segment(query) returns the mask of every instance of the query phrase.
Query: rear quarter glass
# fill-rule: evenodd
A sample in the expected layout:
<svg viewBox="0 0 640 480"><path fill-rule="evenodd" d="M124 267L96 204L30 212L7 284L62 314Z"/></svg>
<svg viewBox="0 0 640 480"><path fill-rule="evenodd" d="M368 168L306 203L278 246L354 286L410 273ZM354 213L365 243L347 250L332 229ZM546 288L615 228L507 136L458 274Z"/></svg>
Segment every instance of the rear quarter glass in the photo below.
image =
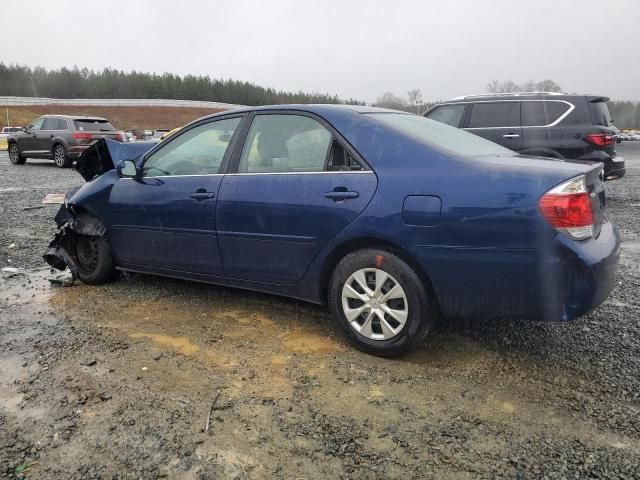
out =
<svg viewBox="0 0 640 480"><path fill-rule="evenodd" d="M74 124L76 129L80 131L115 131L115 128L108 121L104 120L97 120L88 119L84 120L74 120Z"/></svg>

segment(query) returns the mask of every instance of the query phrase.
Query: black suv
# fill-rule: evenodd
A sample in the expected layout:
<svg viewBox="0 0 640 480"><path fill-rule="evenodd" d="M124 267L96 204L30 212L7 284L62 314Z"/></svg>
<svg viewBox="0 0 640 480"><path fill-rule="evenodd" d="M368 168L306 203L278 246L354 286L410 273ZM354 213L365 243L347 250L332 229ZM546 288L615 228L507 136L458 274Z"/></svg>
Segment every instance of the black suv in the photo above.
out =
<svg viewBox="0 0 640 480"><path fill-rule="evenodd" d="M604 163L604 174L606 181L623 177L625 173L624 159L616 155L616 137L619 131L613 126L607 106L608 97L585 95L574 95L546 92L527 92L525 93L491 94L460 97L435 105L425 113L425 117L453 126L464 129L525 155L540 156L586 161L596 161Z"/></svg>

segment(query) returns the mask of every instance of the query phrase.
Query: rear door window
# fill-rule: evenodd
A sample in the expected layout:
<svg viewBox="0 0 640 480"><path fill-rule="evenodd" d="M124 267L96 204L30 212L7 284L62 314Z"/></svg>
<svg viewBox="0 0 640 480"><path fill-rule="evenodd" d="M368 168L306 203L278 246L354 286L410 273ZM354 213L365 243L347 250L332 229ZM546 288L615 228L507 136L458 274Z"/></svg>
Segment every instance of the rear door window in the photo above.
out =
<svg viewBox="0 0 640 480"><path fill-rule="evenodd" d="M460 126L466 105L462 104L456 105L445 105L437 107L426 115L427 118L455 127L460 127Z"/></svg>
<svg viewBox="0 0 640 480"><path fill-rule="evenodd" d="M512 102L505 101L499 102L474 103L472 107L467 128L484 128L507 127L516 127L520 126L520 115L519 102Z"/></svg>
<svg viewBox="0 0 640 480"><path fill-rule="evenodd" d="M565 114L570 107L567 103L554 101L524 101L521 106L522 110L522 126L546 126L552 124Z"/></svg>
<svg viewBox="0 0 640 480"><path fill-rule="evenodd" d="M115 131L114 127L106 120L90 119L78 119L74 121L76 129L80 131L90 131L94 132L105 131Z"/></svg>
<svg viewBox="0 0 640 480"><path fill-rule="evenodd" d="M253 121L243 148L238 169L238 173L320 172L324 170L332 140L332 134L322 124L308 117L297 115L256 115Z"/></svg>

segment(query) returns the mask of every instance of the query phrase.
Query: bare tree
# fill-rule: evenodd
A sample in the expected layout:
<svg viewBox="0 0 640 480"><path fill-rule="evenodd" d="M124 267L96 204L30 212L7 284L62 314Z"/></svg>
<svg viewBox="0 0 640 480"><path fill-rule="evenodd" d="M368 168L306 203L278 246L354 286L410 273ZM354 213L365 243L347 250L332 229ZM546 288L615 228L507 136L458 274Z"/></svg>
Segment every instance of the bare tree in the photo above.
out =
<svg viewBox="0 0 640 480"><path fill-rule="evenodd" d="M486 87L488 93L506 93L515 92L519 91L520 87L516 83L511 80L507 80L501 82L497 80L492 80Z"/></svg>
<svg viewBox="0 0 640 480"><path fill-rule="evenodd" d="M407 93L410 105L415 106L417 106L418 114L420 114L420 107L422 103L422 94L420 89L418 88L414 88Z"/></svg>
<svg viewBox="0 0 640 480"><path fill-rule="evenodd" d="M492 80L486 87L488 93L509 93L522 91L523 92L541 91L546 92L562 92L562 87L554 81L546 78L545 80L539 81L530 80L522 85L517 84L511 80L502 81Z"/></svg>
<svg viewBox="0 0 640 480"><path fill-rule="evenodd" d="M386 92L379 97L374 105L379 107L397 109L404 109L406 106L406 101L402 98L397 96L391 92Z"/></svg>
<svg viewBox="0 0 640 480"><path fill-rule="evenodd" d="M554 81L550 79L546 79L538 82L537 81L536 88L537 91L550 92L562 92L562 87Z"/></svg>

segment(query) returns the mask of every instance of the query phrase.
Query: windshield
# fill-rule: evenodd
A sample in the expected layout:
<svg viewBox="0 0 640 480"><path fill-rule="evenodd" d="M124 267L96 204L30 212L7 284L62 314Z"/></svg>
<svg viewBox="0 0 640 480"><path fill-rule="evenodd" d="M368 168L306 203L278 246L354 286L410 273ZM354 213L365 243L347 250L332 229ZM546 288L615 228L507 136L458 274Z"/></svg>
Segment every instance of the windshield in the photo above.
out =
<svg viewBox="0 0 640 480"><path fill-rule="evenodd" d="M445 124L419 116L399 113L375 113L369 115L389 125L438 147L445 149L458 155L468 157L486 155L514 155L513 151L478 136Z"/></svg>
<svg viewBox="0 0 640 480"><path fill-rule="evenodd" d="M114 127L106 120L94 119L84 119L82 120L75 120L74 122L77 130L82 131L115 131Z"/></svg>

